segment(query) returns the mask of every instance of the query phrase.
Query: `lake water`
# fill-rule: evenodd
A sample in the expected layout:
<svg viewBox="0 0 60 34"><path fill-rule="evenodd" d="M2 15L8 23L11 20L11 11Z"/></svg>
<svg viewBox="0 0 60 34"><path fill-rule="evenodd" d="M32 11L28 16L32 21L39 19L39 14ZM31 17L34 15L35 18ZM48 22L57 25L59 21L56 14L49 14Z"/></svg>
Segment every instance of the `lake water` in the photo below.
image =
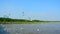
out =
<svg viewBox="0 0 60 34"><path fill-rule="evenodd" d="M57 22L58 23L54 23L42 24L0 24L0 34L60 34L60 21L59 23Z"/></svg>

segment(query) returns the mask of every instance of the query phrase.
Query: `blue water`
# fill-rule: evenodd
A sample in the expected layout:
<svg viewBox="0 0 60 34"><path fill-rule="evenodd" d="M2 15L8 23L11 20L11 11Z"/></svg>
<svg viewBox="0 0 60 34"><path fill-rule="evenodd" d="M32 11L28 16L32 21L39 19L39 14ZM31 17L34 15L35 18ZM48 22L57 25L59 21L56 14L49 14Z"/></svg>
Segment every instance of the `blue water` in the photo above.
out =
<svg viewBox="0 0 60 34"><path fill-rule="evenodd" d="M60 23L49 23L47 24L3 24L1 25L0 23L0 34L60 34Z"/></svg>

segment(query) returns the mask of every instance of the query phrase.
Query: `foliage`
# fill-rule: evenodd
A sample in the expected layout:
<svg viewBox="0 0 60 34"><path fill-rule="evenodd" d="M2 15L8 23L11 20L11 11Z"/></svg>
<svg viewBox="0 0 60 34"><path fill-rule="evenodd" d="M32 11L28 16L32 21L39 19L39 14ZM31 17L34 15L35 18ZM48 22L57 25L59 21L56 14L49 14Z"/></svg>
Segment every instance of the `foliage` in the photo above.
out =
<svg viewBox="0 0 60 34"><path fill-rule="evenodd" d="M32 20L32 22L40 22L40 20Z"/></svg>
<svg viewBox="0 0 60 34"><path fill-rule="evenodd" d="M3 24L5 24L9 22L10 22L10 24L14 22L14 23L17 22L15 23L19 22L22 23L22 22L26 23L33 22L42 22L39 20L31 20L33 21L26 19L18 19L6 18L0 17L0 23L1 25L3 21Z"/></svg>
<svg viewBox="0 0 60 34"><path fill-rule="evenodd" d="M30 20L24 19L17 19L5 18L0 18L0 22L4 22L2 21L7 22L32 22Z"/></svg>

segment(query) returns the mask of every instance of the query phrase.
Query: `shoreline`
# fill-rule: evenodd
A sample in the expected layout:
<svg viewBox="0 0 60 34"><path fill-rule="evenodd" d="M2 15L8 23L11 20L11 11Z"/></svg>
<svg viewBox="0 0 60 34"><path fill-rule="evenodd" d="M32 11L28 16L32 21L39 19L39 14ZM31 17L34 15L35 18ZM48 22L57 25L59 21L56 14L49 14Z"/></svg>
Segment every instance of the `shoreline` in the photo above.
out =
<svg viewBox="0 0 60 34"><path fill-rule="evenodd" d="M4 22L0 22L0 24L41 24L52 23L52 22ZM53 22L54 23L55 23L57 22Z"/></svg>

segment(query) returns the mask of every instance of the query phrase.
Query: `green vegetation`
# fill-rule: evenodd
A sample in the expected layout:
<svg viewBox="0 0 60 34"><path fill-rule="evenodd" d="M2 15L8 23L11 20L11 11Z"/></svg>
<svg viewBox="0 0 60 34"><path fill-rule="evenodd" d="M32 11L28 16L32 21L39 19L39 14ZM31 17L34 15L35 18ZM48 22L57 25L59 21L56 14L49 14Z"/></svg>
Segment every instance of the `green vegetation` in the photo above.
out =
<svg viewBox="0 0 60 34"><path fill-rule="evenodd" d="M16 24L27 24L36 23L45 22L43 23L48 22L60 22L60 21L48 21L38 20L34 20L22 19L16 19L8 18L0 17L0 24L13 24L11 23Z"/></svg>
<svg viewBox="0 0 60 34"><path fill-rule="evenodd" d="M7 22L11 22L9 23L14 22L26 22L24 23L29 22L42 22L39 20L34 20L22 19L16 19L8 18L0 17L0 24L3 23L5 24Z"/></svg>
<svg viewBox="0 0 60 34"><path fill-rule="evenodd" d="M31 20L23 19L17 19L5 18L0 18L0 22L5 22L3 21L8 22L29 22Z"/></svg>

